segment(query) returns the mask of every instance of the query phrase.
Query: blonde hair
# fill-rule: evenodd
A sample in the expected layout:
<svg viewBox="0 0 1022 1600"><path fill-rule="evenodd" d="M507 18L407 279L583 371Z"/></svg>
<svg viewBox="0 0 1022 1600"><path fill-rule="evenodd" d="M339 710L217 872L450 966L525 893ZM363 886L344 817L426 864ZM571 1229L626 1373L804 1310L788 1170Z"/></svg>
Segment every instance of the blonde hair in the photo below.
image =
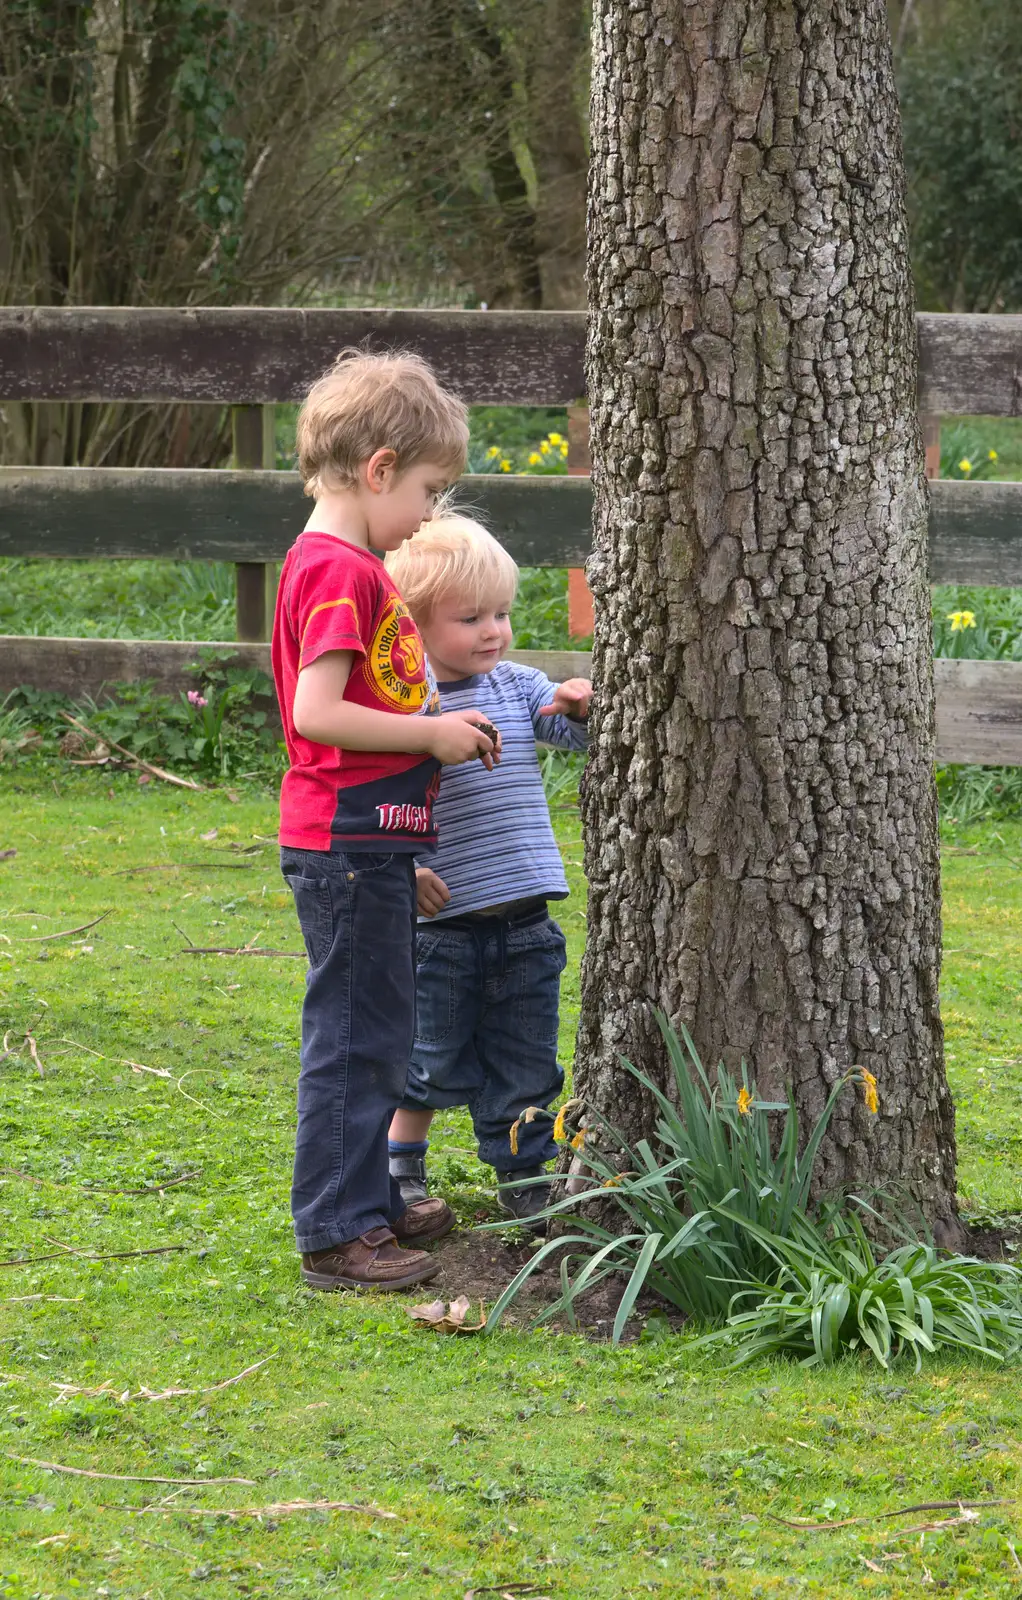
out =
<svg viewBox="0 0 1022 1600"><path fill-rule="evenodd" d="M409 352L373 353L350 347L342 351L330 369L312 386L298 416L296 448L305 494L315 498L325 491L356 486L358 465L383 447L395 450L399 471L425 459L450 469L452 478L460 475L466 465L468 438L467 410L463 403L441 386L428 362Z"/></svg>
<svg viewBox="0 0 1022 1600"><path fill-rule="evenodd" d="M412 537L386 556L386 566L399 587L415 621L427 623L438 601L450 595L476 607L489 599L514 599L519 577L517 564L495 537L480 523L458 512L443 510L423 526Z"/></svg>

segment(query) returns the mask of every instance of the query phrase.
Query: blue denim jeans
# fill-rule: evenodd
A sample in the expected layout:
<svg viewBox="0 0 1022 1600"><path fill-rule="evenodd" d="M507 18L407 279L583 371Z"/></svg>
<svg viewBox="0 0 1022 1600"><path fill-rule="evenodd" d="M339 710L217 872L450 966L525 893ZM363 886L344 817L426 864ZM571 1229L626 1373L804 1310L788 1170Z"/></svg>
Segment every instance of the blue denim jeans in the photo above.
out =
<svg viewBox="0 0 1022 1600"><path fill-rule="evenodd" d="M510 1127L528 1106L549 1107L563 1088L563 1073L557 1061L559 982L566 963L565 939L559 927L543 910L524 926L503 918L460 919L457 927L420 925L417 940L417 1025L403 1106L411 1110L468 1105L482 1161L504 1172L539 1165L556 1155L549 1118L539 1118L518 1128L518 1155L510 1153Z"/></svg>
<svg viewBox="0 0 1022 1600"><path fill-rule="evenodd" d="M414 949L416 918L414 859L411 854L328 853L284 847L281 852L281 868L293 892L309 963L302 1017L301 1069L298 1087L298 1121L292 1193L292 1212L298 1249L305 1253L344 1243L401 1215L405 1207L389 1172L387 1135L391 1115L403 1098L415 1027Z"/></svg>

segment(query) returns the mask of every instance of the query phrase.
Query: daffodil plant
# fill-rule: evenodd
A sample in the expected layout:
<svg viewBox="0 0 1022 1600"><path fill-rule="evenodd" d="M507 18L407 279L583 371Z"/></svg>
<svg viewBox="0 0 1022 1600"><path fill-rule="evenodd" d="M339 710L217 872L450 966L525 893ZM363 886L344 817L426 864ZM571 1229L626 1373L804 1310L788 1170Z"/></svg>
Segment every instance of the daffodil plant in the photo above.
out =
<svg viewBox="0 0 1022 1600"><path fill-rule="evenodd" d="M623 1285L611 1335L618 1342L642 1290L652 1290L710 1331L704 1339L729 1345L736 1363L770 1354L793 1354L813 1366L864 1350L885 1367L906 1353L917 1363L940 1347L965 1349L1003 1360L1022 1350L1022 1279L1014 1268L941 1253L885 1207L883 1217L861 1197L844 1196L813 1202L811 1188L816 1157L840 1095L859 1089L867 1119L881 1113L877 1076L855 1065L835 1082L820 1117L803 1145L793 1095L781 1102L760 1099L743 1062L739 1080L720 1064L713 1084L687 1034L656 1013L672 1067L673 1093L669 1095L627 1061L622 1063L653 1098L659 1111L654 1140L631 1143L605 1117L577 1100L569 1101L554 1118L553 1137L572 1144L582 1189L549 1207L546 1216L565 1218L571 1228L540 1247L499 1297L486 1323L492 1331L531 1274L556 1256L562 1291L535 1321L563 1315L573 1324L578 1297L611 1276ZM885 1256L870 1239L863 1217L902 1242ZM620 1227L605 1213L608 1205L623 1213ZM530 1107L520 1121L550 1114ZM519 1122L509 1136L514 1150Z"/></svg>

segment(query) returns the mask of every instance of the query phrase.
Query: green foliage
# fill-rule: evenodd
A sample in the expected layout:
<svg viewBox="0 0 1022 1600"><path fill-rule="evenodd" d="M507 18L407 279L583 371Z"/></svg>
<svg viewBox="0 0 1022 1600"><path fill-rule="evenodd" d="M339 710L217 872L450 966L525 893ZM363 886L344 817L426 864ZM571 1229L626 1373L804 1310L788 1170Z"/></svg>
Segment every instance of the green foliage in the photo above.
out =
<svg viewBox="0 0 1022 1600"><path fill-rule="evenodd" d="M512 406L492 407L475 406L470 408L469 472L497 472L503 459L513 464L506 470L522 470L520 463L527 463L529 454L539 453L539 447L552 433L567 436L567 413L564 408Z"/></svg>
<svg viewBox="0 0 1022 1600"><path fill-rule="evenodd" d="M584 753L549 748L542 751L539 760L541 774L548 805L564 807L577 804L579 784L585 761Z"/></svg>
<svg viewBox="0 0 1022 1600"><path fill-rule="evenodd" d="M996 0L951 0L905 54L899 76L914 263L922 306L933 310L1012 311L1022 303L1022 41L1014 8Z"/></svg>
<svg viewBox="0 0 1022 1600"><path fill-rule="evenodd" d="M512 613L512 621L515 647L523 649L558 650L589 648L588 642L568 634L567 571L562 568L522 568L518 591Z"/></svg>
<svg viewBox="0 0 1022 1600"><path fill-rule="evenodd" d="M36 740L31 717L26 708L17 702L17 691L11 691L0 703L0 763L7 762L13 765L22 751Z"/></svg>
<svg viewBox="0 0 1022 1600"><path fill-rule="evenodd" d="M786 1235L759 1229L746 1219L746 1226L756 1233L778 1269L770 1282L763 1281L739 1291L730 1307L727 1327L705 1341L733 1347L736 1365L780 1354L798 1357L804 1366L819 1366L860 1350L869 1351L885 1370L902 1355L911 1355L918 1373L924 1354L953 1348L1000 1361L1017 1357L1022 1347L1022 1278L1013 1267L969 1257L941 1255L930 1242L907 1242L879 1259L856 1213L834 1208L819 1227L797 1212Z"/></svg>
<svg viewBox="0 0 1022 1600"><path fill-rule="evenodd" d="M940 477L968 481L1002 477L999 453L985 437L982 430L968 423L959 421L941 429Z"/></svg>
<svg viewBox="0 0 1022 1600"><path fill-rule="evenodd" d="M657 1103L655 1148L644 1139L633 1146L601 1113L589 1110L589 1129L578 1154L592 1181L589 1190L551 1205L547 1215L569 1213L578 1233L549 1241L523 1268L494 1307L488 1325L492 1328L533 1272L566 1244L584 1246L581 1267L572 1279L568 1259L561 1261L561 1296L542 1313L543 1319L572 1310L575 1299L596 1283L627 1268L630 1274L615 1320L613 1338L619 1339L638 1293L647 1286L700 1322L712 1323L726 1316L736 1284L759 1283L769 1271L772 1257L763 1237L785 1236L797 1216L809 1221L809 1190L815 1158L848 1077L838 1081L802 1149L798 1112L791 1095L786 1103L757 1102L743 1063L740 1084L721 1062L713 1085L686 1031L680 1039L660 1012L655 1015L673 1067L671 1097L625 1059L622 1063ZM610 1201L626 1215L624 1235L576 1213L594 1196ZM772 1149L770 1113L785 1113L780 1142Z"/></svg>
<svg viewBox="0 0 1022 1600"><path fill-rule="evenodd" d="M549 1240L518 1273L493 1307L486 1327L492 1330L534 1272L558 1258L561 1293L535 1320L574 1314L578 1297L612 1275L624 1277L611 1337L619 1341L641 1291L652 1289L701 1324L725 1324L704 1341L732 1346L736 1364L770 1355L796 1355L808 1366L826 1364L862 1349L887 1369L901 1354L912 1353L918 1371L923 1355L954 1348L1003 1361L1022 1352L1022 1278L1013 1267L944 1255L900 1226L908 1241L881 1258L865 1232L859 1211L881 1218L856 1197L811 1204L813 1167L839 1095L850 1083L863 1083L868 1109L876 1110L874 1079L856 1068L837 1082L804 1145L792 1094L786 1104L758 1101L743 1064L740 1085L721 1063L714 1086L685 1030L680 1041L662 1013L656 1014L672 1066L672 1095L668 1095L625 1059L623 1064L654 1099L659 1113L654 1146L644 1139L632 1146L604 1116L591 1110L577 1157L593 1181L589 1189L549 1206L548 1217L570 1213L576 1231ZM624 1211L624 1232L607 1228L578 1212L595 1197ZM778 1139L769 1119L779 1112L784 1116Z"/></svg>
<svg viewBox="0 0 1022 1600"><path fill-rule="evenodd" d="M231 640L235 635L235 574L229 563L105 560L91 561L0 558L0 632L36 636Z"/></svg>
<svg viewBox="0 0 1022 1600"><path fill-rule="evenodd" d="M31 722L40 735L44 754L54 755L56 745L68 735L69 727L60 713L70 708L104 741L115 741L150 763L213 780L245 777L271 781L283 770L283 754L266 707L274 694L272 681L259 670L228 667L211 651L199 666L201 688L174 696L157 693L151 680L109 685L103 700L70 702L65 697L23 686L11 696L13 710Z"/></svg>

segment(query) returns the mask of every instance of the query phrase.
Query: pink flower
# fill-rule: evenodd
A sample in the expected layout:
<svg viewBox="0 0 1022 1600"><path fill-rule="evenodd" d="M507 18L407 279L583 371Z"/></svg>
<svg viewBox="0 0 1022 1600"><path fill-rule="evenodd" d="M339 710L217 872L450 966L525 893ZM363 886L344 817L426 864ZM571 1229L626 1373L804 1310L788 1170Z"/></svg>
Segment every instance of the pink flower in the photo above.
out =
<svg viewBox="0 0 1022 1600"><path fill-rule="evenodd" d="M187 692L187 699L195 708L204 708L208 703L207 699L195 690Z"/></svg>

